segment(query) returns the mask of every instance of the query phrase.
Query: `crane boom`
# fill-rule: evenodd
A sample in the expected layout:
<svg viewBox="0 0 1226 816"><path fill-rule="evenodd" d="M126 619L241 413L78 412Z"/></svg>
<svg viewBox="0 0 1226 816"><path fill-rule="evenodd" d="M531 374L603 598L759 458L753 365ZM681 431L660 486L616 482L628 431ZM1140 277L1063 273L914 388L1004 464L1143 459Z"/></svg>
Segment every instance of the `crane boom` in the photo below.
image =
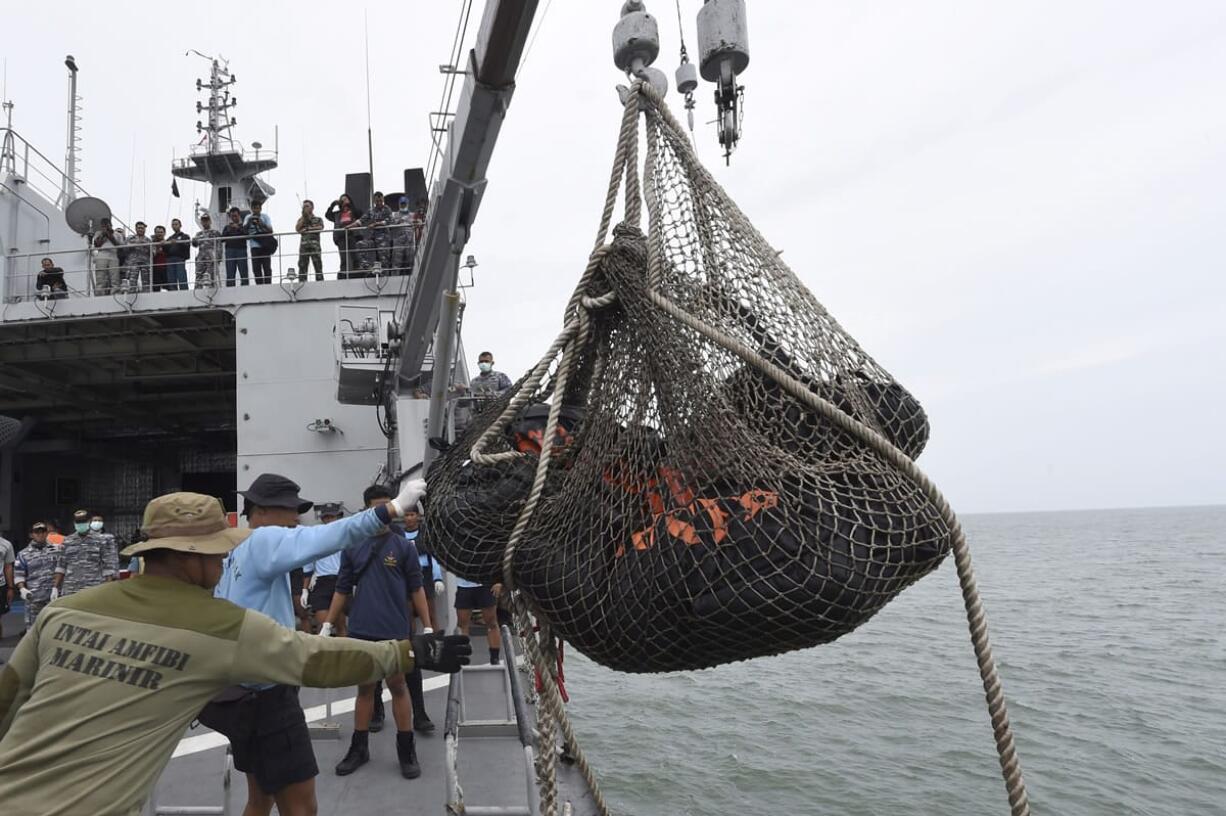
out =
<svg viewBox="0 0 1226 816"><path fill-rule="evenodd" d="M440 176L432 191L427 224L415 271L411 296L400 308L398 323L404 330L396 373L398 383L416 383L438 322L444 292L454 288L459 259L469 237L486 185L486 172L515 87L514 82L537 6L537 0L489 0L485 7L475 46L469 51L467 69L456 113L450 125L446 149L442 158Z"/></svg>

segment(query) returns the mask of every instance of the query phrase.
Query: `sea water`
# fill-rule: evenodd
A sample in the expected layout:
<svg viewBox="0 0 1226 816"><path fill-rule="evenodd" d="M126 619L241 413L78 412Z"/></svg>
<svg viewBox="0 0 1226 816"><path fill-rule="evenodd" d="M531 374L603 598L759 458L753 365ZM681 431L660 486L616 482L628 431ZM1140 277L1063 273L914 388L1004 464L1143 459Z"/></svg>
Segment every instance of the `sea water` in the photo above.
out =
<svg viewBox="0 0 1226 816"><path fill-rule="evenodd" d="M906 591L861 629L829 646L702 671L664 675L627 675L608 671L569 651L566 665L571 711L580 739L616 812L643 816L685 814L1005 814L1009 812L951 556L937 571ZM966 529L1034 813L1085 816L1226 814L1226 507L965 516Z"/></svg>

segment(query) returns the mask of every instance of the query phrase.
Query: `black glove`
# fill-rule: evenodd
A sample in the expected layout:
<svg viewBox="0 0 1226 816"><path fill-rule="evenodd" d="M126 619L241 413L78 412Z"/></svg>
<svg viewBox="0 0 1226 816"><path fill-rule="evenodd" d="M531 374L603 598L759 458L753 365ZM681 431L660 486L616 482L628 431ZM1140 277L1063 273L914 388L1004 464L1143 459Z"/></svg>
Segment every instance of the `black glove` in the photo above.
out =
<svg viewBox="0 0 1226 816"><path fill-rule="evenodd" d="M411 639L415 667L422 670L446 673L455 673L470 662L472 650L469 637L465 635L445 635L441 633L414 635Z"/></svg>

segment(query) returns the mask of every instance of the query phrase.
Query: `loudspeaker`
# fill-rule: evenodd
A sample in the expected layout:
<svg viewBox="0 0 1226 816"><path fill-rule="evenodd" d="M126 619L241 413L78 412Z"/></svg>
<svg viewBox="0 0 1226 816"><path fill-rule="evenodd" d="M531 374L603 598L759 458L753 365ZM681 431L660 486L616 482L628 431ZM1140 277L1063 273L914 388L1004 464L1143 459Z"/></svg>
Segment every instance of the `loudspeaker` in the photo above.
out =
<svg viewBox="0 0 1226 816"><path fill-rule="evenodd" d="M416 209L418 205L425 202L428 196L423 168L409 168L404 171L404 193L408 197L410 209Z"/></svg>
<svg viewBox="0 0 1226 816"><path fill-rule="evenodd" d="M370 209L373 191L370 172L345 174L345 193L350 197L356 208L364 212Z"/></svg>

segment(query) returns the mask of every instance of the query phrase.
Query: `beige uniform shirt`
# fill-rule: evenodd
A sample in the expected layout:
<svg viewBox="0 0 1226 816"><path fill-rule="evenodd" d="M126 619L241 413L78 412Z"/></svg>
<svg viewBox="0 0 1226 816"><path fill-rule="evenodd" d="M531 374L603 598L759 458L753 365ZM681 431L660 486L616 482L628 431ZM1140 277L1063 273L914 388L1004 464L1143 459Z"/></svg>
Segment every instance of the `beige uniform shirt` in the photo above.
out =
<svg viewBox="0 0 1226 816"><path fill-rule="evenodd" d="M0 804L6 812L25 814L90 814L94 816L138 814L184 731L203 706L224 687L242 682L264 682L313 687L341 687L368 682L412 668L409 642L368 642L310 636L281 627L268 617L216 598L204 589L171 579L143 575L126 581L107 583L47 605L0 674Z"/></svg>

